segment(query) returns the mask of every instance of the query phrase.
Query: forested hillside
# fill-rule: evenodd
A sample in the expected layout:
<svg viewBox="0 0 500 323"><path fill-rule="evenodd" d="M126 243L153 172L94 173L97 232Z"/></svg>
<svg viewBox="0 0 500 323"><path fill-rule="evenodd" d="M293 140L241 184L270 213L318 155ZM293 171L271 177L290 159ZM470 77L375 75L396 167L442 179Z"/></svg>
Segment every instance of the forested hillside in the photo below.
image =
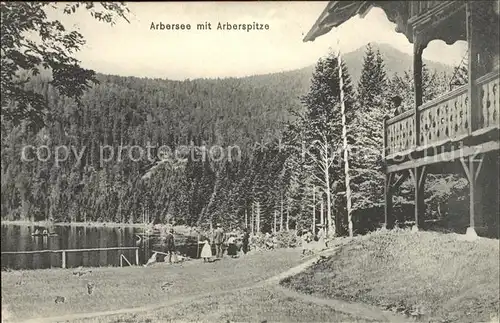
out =
<svg viewBox="0 0 500 323"><path fill-rule="evenodd" d="M189 225L206 224L213 219L240 226L246 216L259 211L263 230L270 229L274 211L288 213L292 225L309 223L310 185L315 185L313 162L303 160L291 147L298 147L314 139L308 126L323 122L331 128L328 138L338 141L338 99L331 99L338 96L338 80L330 84L333 92L322 98L329 102L319 103L320 69L335 74L335 61L331 56L318 62L314 72L304 69L288 72L242 78L204 79L177 81L98 75L99 84L94 86L84 95L80 105L57 94L44 77L33 78L26 86L44 97L50 107L43 129L35 131L23 124L16 126L2 120L2 219L28 219L33 220L142 222L146 214L148 221L184 223ZM391 80L392 74L382 61L379 65L384 71L379 102L370 103L377 112L374 121L383 117L390 89L396 89L411 101L411 78L399 77ZM364 127L357 97L358 81L350 81L349 62L346 58L344 85L348 87L351 134ZM430 99L446 89L448 77L428 70L426 80L429 91L426 99ZM338 168L331 171L334 194L339 194L331 211L344 214L342 203L343 182ZM379 208L381 196L379 191L371 192L373 199L356 205L359 211ZM158 162L158 154L166 147L182 154L166 162ZM214 146L223 152L223 158L203 158L205 152ZM58 161L54 160L55 151L64 157L65 149L58 146L69 147L67 159ZM31 144L25 157L32 161L22 160L23 148ZM375 132L382 128L375 123L371 123ZM377 181L360 186L377 186ZM334 110L319 113L329 106ZM351 136L351 144L360 144ZM360 170L368 165L357 164ZM383 55L379 53L379 60L383 61ZM374 55L376 50L368 49Z"/></svg>
<svg viewBox="0 0 500 323"><path fill-rule="evenodd" d="M372 43L371 46L374 52L379 51L381 56L384 61L384 68L388 77L392 77L395 74L402 75L408 71L412 72L413 64L413 60L412 56L398 50L388 44L378 43ZM343 54L343 59L349 71L353 85L359 82L362 72L362 64L365 54L365 47L362 47L350 52ZM453 75L453 67L441 63L423 59L423 62L429 70L437 72L439 74ZM310 78L311 74L314 70L315 66L310 66L300 70L303 77Z"/></svg>
<svg viewBox="0 0 500 323"><path fill-rule="evenodd" d="M12 218L32 218L37 219L52 218L65 221L99 220L127 221L141 218L142 204L147 203L143 195L161 193L155 187L155 175L150 184L140 183L140 171L151 162L144 158L136 163L125 157L122 163L117 163L116 159L103 164L99 159L99 146L110 145L116 149L121 145L137 145L145 149L148 143L156 147L167 145L174 149L180 145L217 143L223 147L238 145L245 156L255 143L278 138L285 123L292 119L288 109L299 109L299 97L307 87L303 79L292 72L287 74L275 74L238 79L234 78L219 80L170 81L119 77L99 75L100 84L92 88L83 98L81 108L71 101L57 95L44 78L36 78L27 85L37 92L42 93L52 108L47 118L47 127L35 134L22 127L14 128L6 123L2 123L2 216ZM61 145L71 146L80 151L85 148L81 163L77 166L73 157L56 167L53 158L46 162L21 162L21 146L24 142L37 146L46 144L52 148ZM203 175L212 171L199 167L188 167L193 173L188 184L194 186L185 198L197 202L190 206L195 217L211 192ZM170 204L167 195L180 192L177 181L171 180L160 184L173 185L171 190L151 199L151 217L174 212L177 202ZM140 189L135 185L150 185ZM115 209L117 200L121 208Z"/></svg>

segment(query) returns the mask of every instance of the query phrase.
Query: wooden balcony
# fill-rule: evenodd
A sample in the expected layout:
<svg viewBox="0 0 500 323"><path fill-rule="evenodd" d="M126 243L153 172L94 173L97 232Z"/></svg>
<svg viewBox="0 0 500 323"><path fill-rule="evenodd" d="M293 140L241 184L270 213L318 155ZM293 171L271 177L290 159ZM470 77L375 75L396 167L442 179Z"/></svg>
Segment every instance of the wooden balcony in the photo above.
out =
<svg viewBox="0 0 500 323"><path fill-rule="evenodd" d="M441 9L441 7L445 7L454 2L452 1L446 1L440 0L438 1L413 1L409 2L409 14L410 20L414 20L421 16L431 13L434 11Z"/></svg>
<svg viewBox="0 0 500 323"><path fill-rule="evenodd" d="M387 120L384 125L385 159L389 166L403 163L407 164L403 168L413 167L407 157L413 160L420 157L413 156L432 148L436 148L455 143L462 143L470 138L480 138L487 134L496 132L494 140L498 141L499 117L500 112L499 103L499 71L498 70L478 78L475 85L478 97L470 105L468 96L470 92L469 85L462 86L436 99L424 104L419 107ZM473 144L479 145L487 140L480 139ZM389 167L399 170L403 167ZM419 121L416 128L416 119Z"/></svg>

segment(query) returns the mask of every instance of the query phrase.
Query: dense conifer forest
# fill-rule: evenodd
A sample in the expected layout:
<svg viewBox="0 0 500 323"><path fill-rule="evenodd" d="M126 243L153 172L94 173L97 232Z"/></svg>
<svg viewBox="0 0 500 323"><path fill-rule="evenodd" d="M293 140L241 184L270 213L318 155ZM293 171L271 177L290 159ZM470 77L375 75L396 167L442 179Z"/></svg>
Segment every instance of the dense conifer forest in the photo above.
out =
<svg viewBox="0 0 500 323"><path fill-rule="evenodd" d="M271 230L275 212L281 218L285 216L290 227L311 225L312 206L318 213L322 202L326 213L333 220L338 233L346 231L345 178L341 153L341 120L338 63L336 54L332 53L318 61L312 72L308 69L242 78L202 79L179 81L103 75L96 75L99 83L86 92L78 103L57 93L44 75L33 78L24 87L42 95L50 109L45 115L45 127L33 130L25 122L18 125L2 120L2 219L17 220L140 222L144 221L193 225L207 225L215 220L238 227L258 213L262 230ZM383 140L382 125L384 116L393 114L389 107L390 96L396 92L402 96L404 108L411 108L413 103L411 70L401 74L388 72L381 52L368 44L364 54L359 80L352 82L347 64L343 64L343 80L348 142L353 151L350 164L354 227L360 232L378 224L382 220L383 210L381 149ZM450 75L439 71L424 69L424 102L448 90ZM405 205L412 202L411 188L402 186L403 198L395 204L403 212ZM462 191L465 184L454 178L447 195ZM431 200L446 200L449 196L432 196ZM164 158L166 150L179 155ZM53 156L56 152L65 159L57 161ZM326 142L326 146L316 146L316 142Z"/></svg>

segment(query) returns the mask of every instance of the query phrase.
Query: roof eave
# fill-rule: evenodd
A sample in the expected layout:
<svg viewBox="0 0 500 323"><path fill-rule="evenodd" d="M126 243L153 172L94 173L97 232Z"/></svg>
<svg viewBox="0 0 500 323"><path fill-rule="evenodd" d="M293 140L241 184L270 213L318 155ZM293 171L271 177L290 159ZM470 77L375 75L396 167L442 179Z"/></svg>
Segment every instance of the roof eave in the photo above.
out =
<svg viewBox="0 0 500 323"><path fill-rule="evenodd" d="M320 28L326 18L331 14L330 10L336 6L339 2L344 4L348 1L330 1L314 24L304 38L302 42L314 41L318 37L323 35L331 31L335 27L339 26L348 20L357 15L364 18L370 10L372 6L371 1L349 1L350 2L358 2L359 6L357 12L350 17L343 21L341 21L337 24L333 22L331 25L323 26L323 31Z"/></svg>
<svg viewBox="0 0 500 323"><path fill-rule="evenodd" d="M322 20L328 15L329 11L338 1L330 1L320 15L314 24L306 35L303 40L303 42L314 41L319 35L317 35L318 28Z"/></svg>

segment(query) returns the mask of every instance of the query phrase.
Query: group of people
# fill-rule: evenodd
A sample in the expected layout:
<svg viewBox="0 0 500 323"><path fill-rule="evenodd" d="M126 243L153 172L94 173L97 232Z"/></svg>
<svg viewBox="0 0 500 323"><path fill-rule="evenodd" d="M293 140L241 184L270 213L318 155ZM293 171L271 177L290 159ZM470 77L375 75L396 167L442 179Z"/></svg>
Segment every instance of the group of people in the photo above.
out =
<svg viewBox="0 0 500 323"><path fill-rule="evenodd" d="M227 249L227 255L233 257L237 257L240 251L245 255L249 250L249 243L250 235L247 228L243 229L243 233L239 233L235 231L229 233L225 233L221 225L217 223L217 227L213 234L212 241L215 246L215 256L217 259L221 259L224 253L224 249ZM205 237L199 243L203 244L200 257L204 259L204 262L209 262L214 256L212 250L212 244L209 238Z"/></svg>
<svg viewBox="0 0 500 323"><path fill-rule="evenodd" d="M200 239L198 243L202 246L200 256L205 262L210 262L212 258L223 259L224 251L227 250L227 255L231 257L237 257L239 253L246 254L249 252L250 237L249 229L245 228L242 232L232 231L227 234L219 223L210 238L206 237ZM320 226L319 231L312 233L308 230L304 230L301 235L302 241L302 253L318 252L327 248L327 242L328 242L324 228ZM163 231L163 238L165 249L165 253L168 257L168 262L172 264L172 257L175 256L175 249L174 229ZM213 245L215 248L215 254L212 250Z"/></svg>
<svg viewBox="0 0 500 323"><path fill-rule="evenodd" d="M310 253L319 252L326 249L328 241L326 235L325 231L323 226L319 226L319 229L317 233L312 233L308 230L304 230L301 237L302 239L302 254Z"/></svg>

